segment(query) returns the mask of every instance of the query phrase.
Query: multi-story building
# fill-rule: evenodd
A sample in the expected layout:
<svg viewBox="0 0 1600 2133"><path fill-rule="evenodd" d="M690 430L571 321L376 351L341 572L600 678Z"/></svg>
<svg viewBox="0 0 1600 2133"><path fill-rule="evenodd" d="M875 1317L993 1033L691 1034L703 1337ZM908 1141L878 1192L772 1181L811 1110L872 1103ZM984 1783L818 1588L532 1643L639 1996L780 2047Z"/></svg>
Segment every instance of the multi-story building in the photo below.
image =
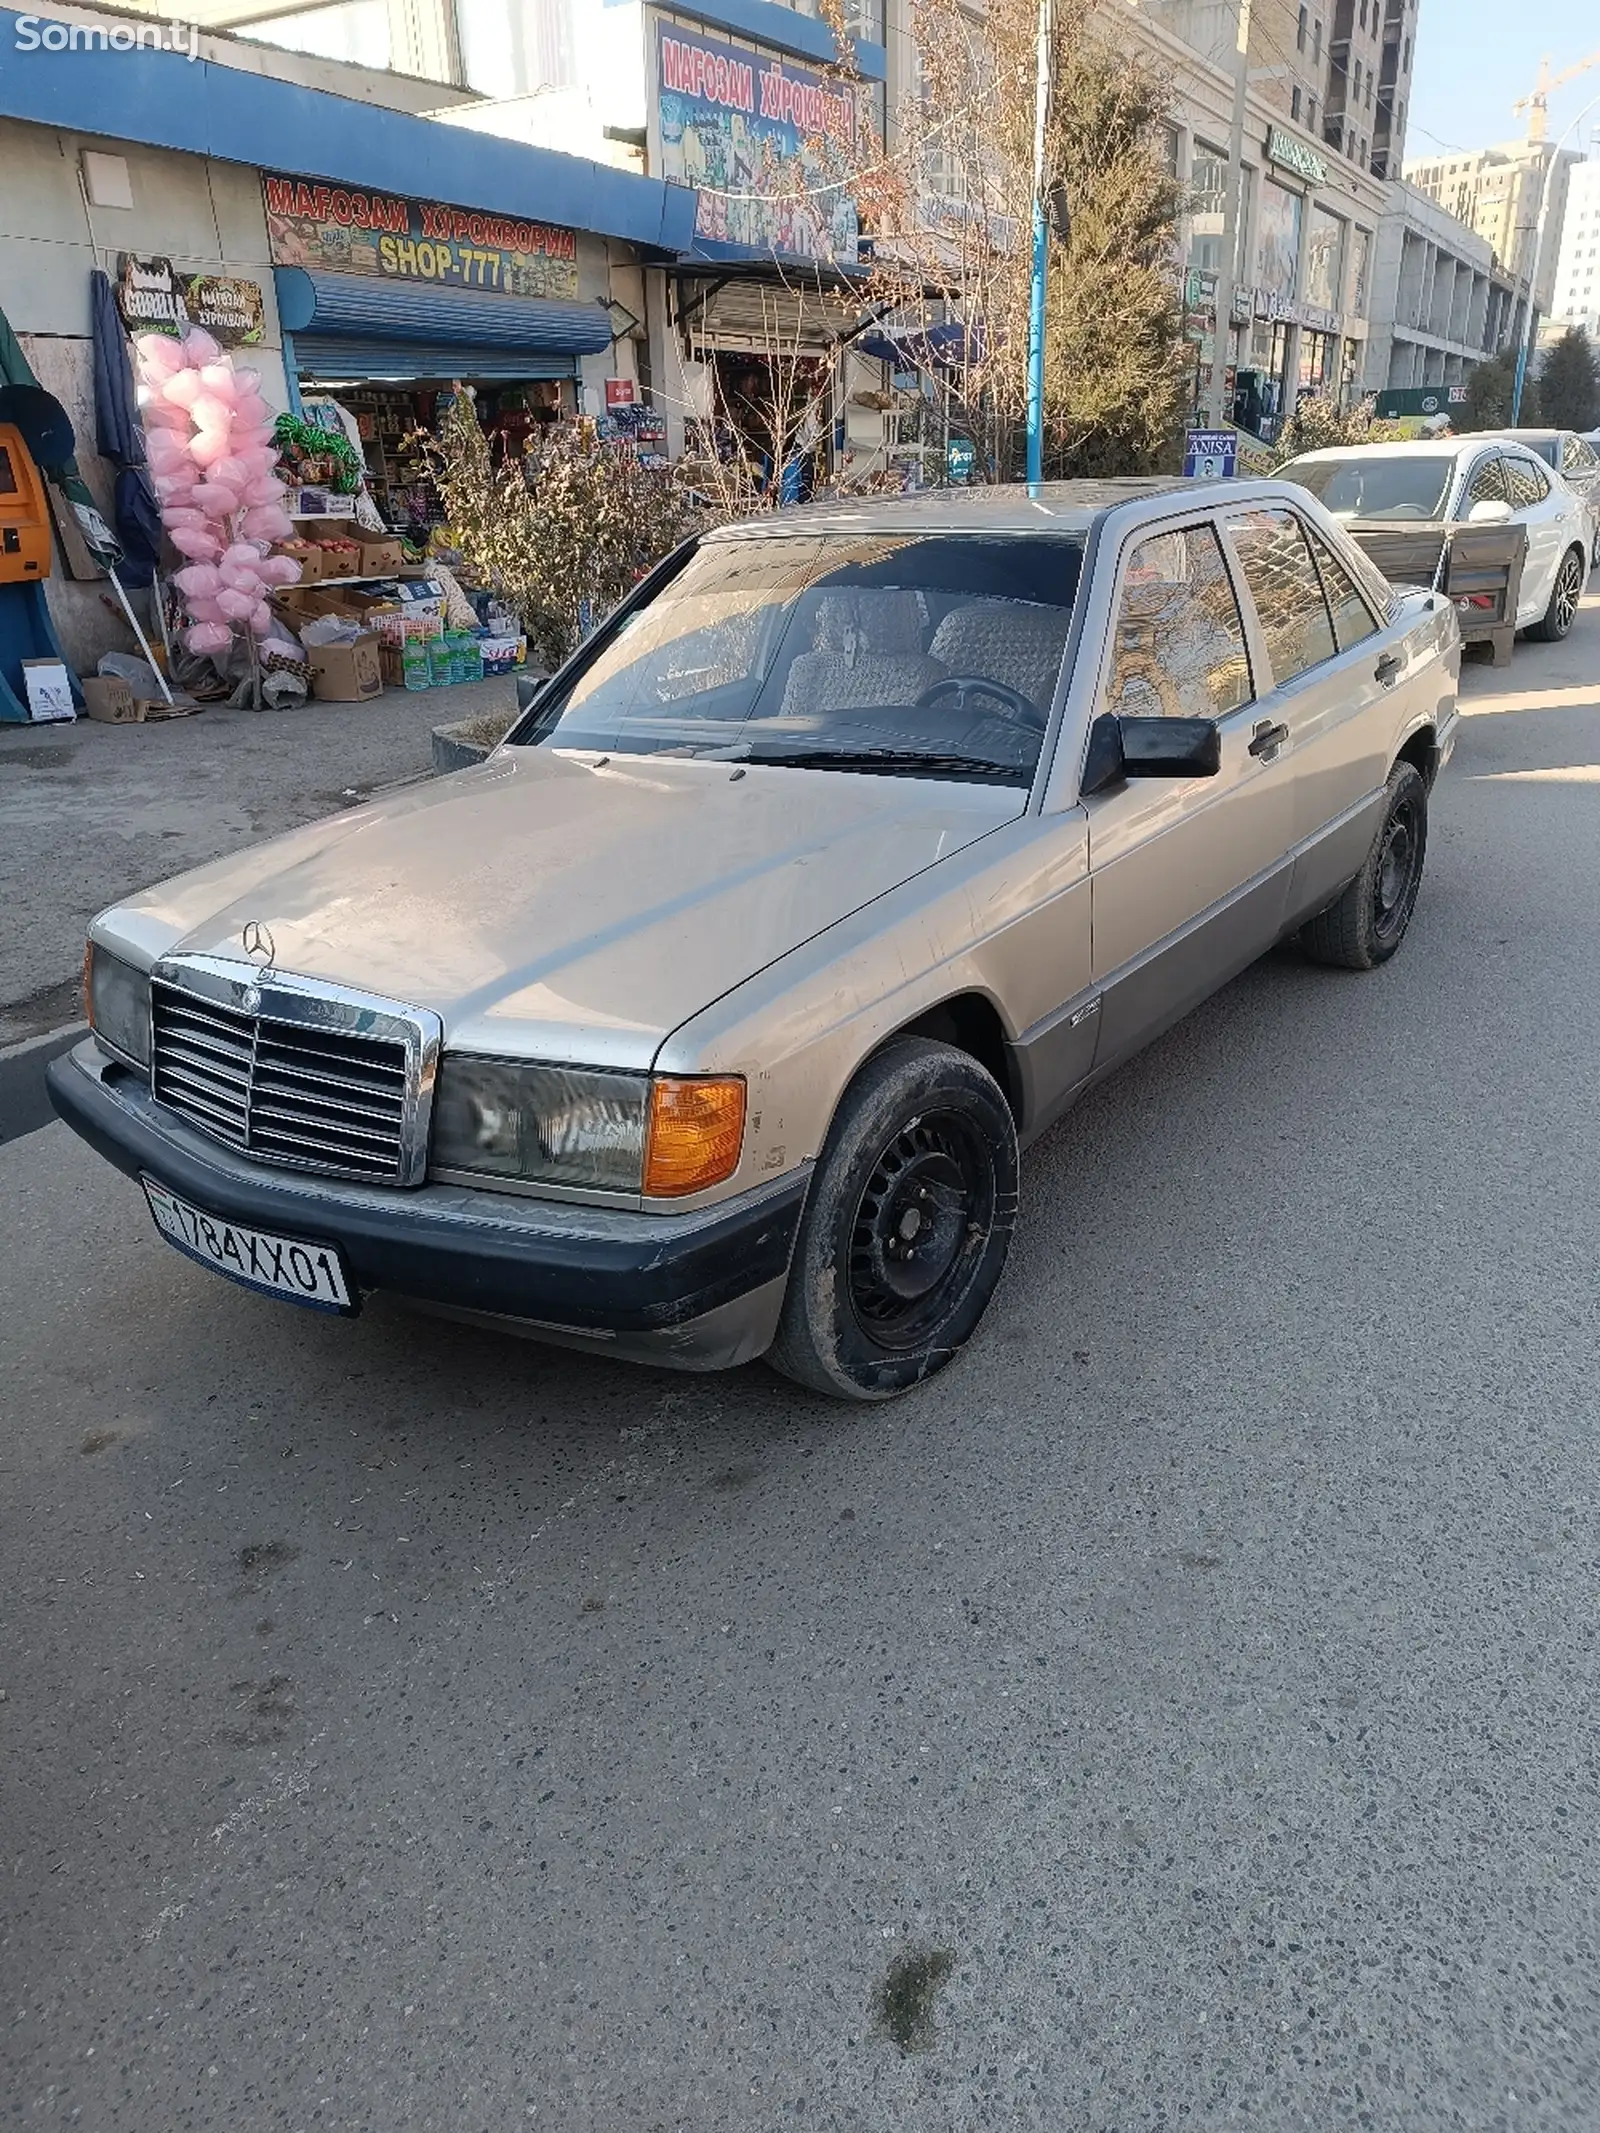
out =
<svg viewBox="0 0 1600 2133"><path fill-rule="evenodd" d="M1262 102L1347 160L1380 178L1398 176L1410 96L1418 0L1251 0L1248 57L1252 87ZM1240 0L1149 0L1149 12L1192 47L1225 65L1236 47Z"/></svg>
<svg viewBox="0 0 1600 2133"><path fill-rule="evenodd" d="M1234 381L1222 403L1247 429L1273 435L1302 392L1347 399L1364 388L1373 294L1373 247L1388 192L1353 155L1330 153L1320 130L1329 63L1327 32L1333 9L1257 0L1251 15L1250 63L1239 206L1233 316L1223 327L1223 360ZM1186 323L1194 360L1196 410L1204 409L1219 352L1215 303L1229 181L1228 143L1233 92L1237 6L1204 0L1145 0L1145 42L1173 85L1174 167L1187 189L1191 205L1182 237L1186 266Z"/></svg>
<svg viewBox="0 0 1600 2133"><path fill-rule="evenodd" d="M1570 173L1565 217L1555 279L1552 309L1553 320L1581 326L1592 338L1600 337L1600 159L1592 158L1575 166Z"/></svg>
<svg viewBox="0 0 1600 2133"><path fill-rule="evenodd" d="M1571 170L1583 160L1576 151L1560 149L1545 140L1526 140L1464 153L1453 152L1407 163L1404 174L1408 182L1486 239L1512 280L1531 294L1535 311L1546 318L1551 312ZM1546 238L1535 262L1535 242L1547 183Z"/></svg>
<svg viewBox="0 0 1600 2133"><path fill-rule="evenodd" d="M1477 365L1514 342L1524 315L1523 295L1496 260L1490 244L1412 185L1399 181L1389 187L1389 204L1378 228L1373 275L1373 296L1365 380L1368 392L1462 386Z"/></svg>

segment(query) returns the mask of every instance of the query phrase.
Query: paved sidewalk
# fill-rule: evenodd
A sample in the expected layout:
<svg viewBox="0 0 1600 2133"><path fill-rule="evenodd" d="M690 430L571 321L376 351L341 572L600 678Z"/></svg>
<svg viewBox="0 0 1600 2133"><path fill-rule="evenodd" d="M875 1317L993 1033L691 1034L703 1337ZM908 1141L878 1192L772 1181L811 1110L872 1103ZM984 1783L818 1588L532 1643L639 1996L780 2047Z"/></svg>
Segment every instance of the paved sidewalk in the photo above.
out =
<svg viewBox="0 0 1600 2133"><path fill-rule="evenodd" d="M212 707L193 717L137 727L116 727L81 719L74 725L0 728L0 1047L55 1028L78 1015L78 977L85 924L104 905L182 870L349 805L383 786L430 773L432 726L513 704L514 681L500 677L432 693L392 690L366 704L309 703L296 711L255 713Z"/></svg>

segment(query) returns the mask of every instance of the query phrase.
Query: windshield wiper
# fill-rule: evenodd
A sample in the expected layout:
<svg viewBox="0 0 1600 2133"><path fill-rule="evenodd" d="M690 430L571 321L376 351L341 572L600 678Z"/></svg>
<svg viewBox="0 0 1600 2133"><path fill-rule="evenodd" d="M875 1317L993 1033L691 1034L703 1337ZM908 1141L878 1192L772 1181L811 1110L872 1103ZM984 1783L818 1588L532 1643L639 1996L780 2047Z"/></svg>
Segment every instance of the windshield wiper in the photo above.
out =
<svg viewBox="0 0 1600 2133"><path fill-rule="evenodd" d="M1033 771L1025 766L963 755L888 748L846 749L818 749L752 752L744 759L756 765L884 772L904 771L931 776L957 776L977 780L1028 784Z"/></svg>

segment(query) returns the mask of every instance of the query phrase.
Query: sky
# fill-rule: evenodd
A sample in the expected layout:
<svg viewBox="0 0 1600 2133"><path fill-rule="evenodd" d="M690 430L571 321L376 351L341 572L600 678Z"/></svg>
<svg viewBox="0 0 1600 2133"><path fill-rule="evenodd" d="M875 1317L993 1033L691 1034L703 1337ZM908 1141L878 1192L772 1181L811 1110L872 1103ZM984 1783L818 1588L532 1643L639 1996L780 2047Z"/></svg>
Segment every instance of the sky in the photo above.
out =
<svg viewBox="0 0 1600 2133"><path fill-rule="evenodd" d="M1476 148L1525 135L1526 115L1514 116L1510 105L1535 86L1542 55L1549 55L1553 75L1593 54L1598 64L1550 97L1550 138L1555 139L1592 98L1600 97L1600 7L1592 0L1419 0L1414 77L1405 153L1408 161L1449 149ZM1599 105L1581 124L1570 145L1588 148L1591 129L1600 132Z"/></svg>

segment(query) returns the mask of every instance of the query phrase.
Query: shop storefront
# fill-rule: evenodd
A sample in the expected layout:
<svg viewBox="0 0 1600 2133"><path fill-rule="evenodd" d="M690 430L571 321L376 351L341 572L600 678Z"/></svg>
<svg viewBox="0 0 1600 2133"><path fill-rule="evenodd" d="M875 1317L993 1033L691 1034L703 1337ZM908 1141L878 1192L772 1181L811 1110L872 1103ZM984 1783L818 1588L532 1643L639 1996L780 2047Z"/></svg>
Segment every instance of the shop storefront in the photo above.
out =
<svg viewBox="0 0 1600 2133"><path fill-rule="evenodd" d="M839 352L860 313L848 290L860 253L857 208L845 178L881 133L880 89L832 79L776 50L723 42L685 21L658 19L654 26L649 130L652 165L669 183L696 190L695 255L706 263L669 275L670 350L666 383L669 435L692 458L740 459L763 484L780 480L789 495L804 495L834 476L852 441Z"/></svg>
<svg viewBox="0 0 1600 2133"><path fill-rule="evenodd" d="M329 395L354 418L373 496L391 523L424 529L435 512L402 441L417 428L433 428L449 393L471 386L495 451L518 453L539 429L579 411L580 361L610 349L614 330L605 304L580 301L580 237L571 229L451 207L446 204L266 173L262 187L288 375L301 401Z"/></svg>

